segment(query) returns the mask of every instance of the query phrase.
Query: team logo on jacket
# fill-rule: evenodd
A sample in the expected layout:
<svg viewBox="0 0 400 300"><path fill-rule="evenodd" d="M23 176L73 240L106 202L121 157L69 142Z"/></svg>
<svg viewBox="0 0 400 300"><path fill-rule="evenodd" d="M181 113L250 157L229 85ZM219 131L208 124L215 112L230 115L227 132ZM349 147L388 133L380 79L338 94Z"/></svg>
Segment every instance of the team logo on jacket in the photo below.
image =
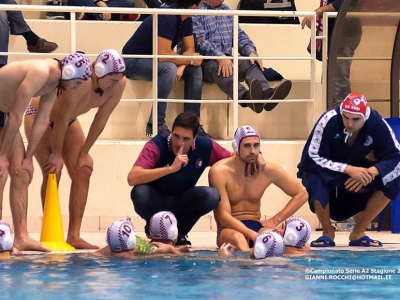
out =
<svg viewBox="0 0 400 300"><path fill-rule="evenodd" d="M370 136L368 136L365 141L364 146L368 146L372 144L373 142L373 138Z"/></svg>
<svg viewBox="0 0 400 300"><path fill-rule="evenodd" d="M196 162L195 166L197 167L195 168L200 168L202 166L202 162L203 163L201 159L198 159Z"/></svg>

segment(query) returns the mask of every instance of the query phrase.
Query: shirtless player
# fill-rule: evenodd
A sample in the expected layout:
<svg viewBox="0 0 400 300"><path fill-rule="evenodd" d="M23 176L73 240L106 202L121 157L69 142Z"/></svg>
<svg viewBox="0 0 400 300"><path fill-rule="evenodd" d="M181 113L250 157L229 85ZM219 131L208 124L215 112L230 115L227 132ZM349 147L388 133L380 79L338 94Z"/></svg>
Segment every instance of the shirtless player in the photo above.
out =
<svg viewBox="0 0 400 300"><path fill-rule="evenodd" d="M90 62L84 54L74 53L59 61L52 59L36 59L13 62L0 69L0 133L1 137L0 150L0 220L2 215L3 190L9 173L11 178L10 185L10 204L13 220L15 234L14 239L14 245L19 251L28 250L51 251L40 243L30 239L27 228L27 215L28 187L32 177L33 170L32 155L47 126L49 115L58 93L65 92L69 90L81 90L81 86L87 82L91 74ZM41 96L40 107L40 112L32 129L32 133L28 141L28 149L25 157L25 149L19 129L22 122L23 115L31 99L36 96Z"/></svg>
<svg viewBox="0 0 400 300"><path fill-rule="evenodd" d="M307 200L307 192L297 179L288 175L281 167L274 163L267 163L261 171L257 172L255 164L260 153L260 137L256 130L250 126L242 126L237 129L232 144L236 155L219 161L209 171L209 185L217 188L221 196L221 200L218 206L213 212L218 226L217 245L220 246L224 243L230 243L240 251L250 251L259 232L269 229L275 229L277 225L295 213ZM282 210L270 219L261 221L261 198L264 192L272 183L292 198Z"/></svg>
<svg viewBox="0 0 400 300"><path fill-rule="evenodd" d="M74 91L64 93L58 97L51 112L50 119L50 125L47 125L47 129L34 154L42 170L43 180L41 191L42 203L44 203L48 174L55 173L59 181L63 162L66 166L72 182L71 186L69 206L69 228L66 242L78 249L95 249L99 247L89 244L80 237L80 229L88 195L90 177L93 170L93 160L89 153L89 151L103 130L110 115L119 102L126 84L124 59L114 50L104 50L97 58L93 64L92 85L83 96L77 98ZM33 99L25 117L25 134L30 137L33 123L40 111L38 99ZM91 125L86 140L79 122L76 118L81 115L98 106L97 112Z"/></svg>

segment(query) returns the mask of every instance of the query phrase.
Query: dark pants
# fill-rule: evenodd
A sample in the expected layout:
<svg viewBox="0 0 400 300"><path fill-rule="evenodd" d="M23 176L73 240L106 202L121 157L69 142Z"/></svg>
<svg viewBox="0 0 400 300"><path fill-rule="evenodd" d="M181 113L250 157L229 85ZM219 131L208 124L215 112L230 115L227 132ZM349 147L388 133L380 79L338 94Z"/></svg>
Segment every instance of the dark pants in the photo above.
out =
<svg viewBox="0 0 400 300"><path fill-rule="evenodd" d="M184 236L188 234L199 218L216 208L220 200L220 196L216 188L210 187L193 187L178 195L167 195L160 193L148 184L141 184L134 187L131 192L131 197L135 210L142 218L146 220L145 232L149 236L149 225L151 217L158 212L163 211L169 211L173 213L177 219L179 235Z"/></svg>

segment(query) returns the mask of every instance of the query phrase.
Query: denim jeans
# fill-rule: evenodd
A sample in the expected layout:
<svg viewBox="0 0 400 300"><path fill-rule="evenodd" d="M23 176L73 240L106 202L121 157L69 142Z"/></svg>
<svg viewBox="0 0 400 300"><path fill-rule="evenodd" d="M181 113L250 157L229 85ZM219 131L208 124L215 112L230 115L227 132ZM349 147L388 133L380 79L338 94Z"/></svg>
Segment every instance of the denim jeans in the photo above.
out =
<svg viewBox="0 0 400 300"><path fill-rule="evenodd" d="M9 38L10 34L14 35L18 35L22 33L27 32L31 30L25 21L23 16L20 11L0 11L0 52L8 52ZM0 4L17 5L16 0L1 0ZM0 56L0 64L7 64L7 56Z"/></svg>
<svg viewBox="0 0 400 300"><path fill-rule="evenodd" d="M135 7L135 1L133 0L109 0L104 3L109 7L120 7L131 8ZM96 3L95 5L91 0L68 0L67 3L68 6L78 6L97 7ZM98 13L85 13L85 19L94 20L103 20L102 14ZM112 14L112 20L119 20L119 18L120 14ZM65 18L70 19L69 13L66 13Z"/></svg>
<svg viewBox="0 0 400 300"><path fill-rule="evenodd" d="M198 67L189 65L185 69L182 76L182 80L185 82L184 89L184 99L191 100L200 100L202 93L202 72L201 67ZM174 63L168 62L158 62L158 90L157 97L160 99L168 99L174 83L176 81L177 67ZM144 58L125 58L126 70L126 74L127 78L135 80L152 81L153 63L152 59ZM158 102L158 113L157 120L158 124L164 124L166 112L167 104L166 102ZM193 113L199 117L200 115L200 103L189 103L184 103L184 111ZM152 113L149 118L149 122L152 122Z"/></svg>
<svg viewBox="0 0 400 300"><path fill-rule="evenodd" d="M180 195L167 195L159 193L158 191L148 184L141 184L133 187L131 193L131 197L135 210L142 218L146 220L145 231L149 236L149 225L151 217L156 213L162 211L171 211L177 219L179 236L180 235L184 236L188 234L199 218L216 208L220 200L220 196L217 188L202 186L191 187Z"/></svg>

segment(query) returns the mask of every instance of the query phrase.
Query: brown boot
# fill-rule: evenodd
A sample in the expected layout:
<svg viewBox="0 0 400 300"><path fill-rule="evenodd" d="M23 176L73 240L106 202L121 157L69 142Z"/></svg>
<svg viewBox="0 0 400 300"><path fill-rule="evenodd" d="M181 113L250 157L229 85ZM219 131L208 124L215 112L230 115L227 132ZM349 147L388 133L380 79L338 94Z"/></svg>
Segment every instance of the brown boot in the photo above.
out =
<svg viewBox="0 0 400 300"><path fill-rule="evenodd" d="M27 45L27 48L29 52L40 53L48 53L52 52L58 48L58 46L56 43L50 42L44 39L40 38L39 39L37 45Z"/></svg>

